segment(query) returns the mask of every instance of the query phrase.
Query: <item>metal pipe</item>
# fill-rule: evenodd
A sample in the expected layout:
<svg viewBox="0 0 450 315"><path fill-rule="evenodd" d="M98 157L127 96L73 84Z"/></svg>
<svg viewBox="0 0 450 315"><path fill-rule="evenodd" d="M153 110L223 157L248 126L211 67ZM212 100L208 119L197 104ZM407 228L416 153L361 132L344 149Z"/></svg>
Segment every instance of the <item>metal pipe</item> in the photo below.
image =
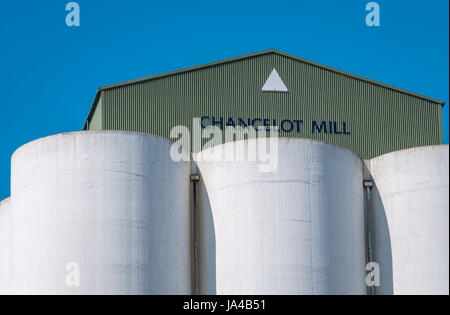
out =
<svg viewBox="0 0 450 315"><path fill-rule="evenodd" d="M193 199L192 206L192 221L193 243L193 260L192 265L193 263L192 270L193 273L192 278L192 295L198 295L198 281L199 283L198 276L198 241L199 237L198 236L198 183L200 179L199 175L194 174L190 177L192 184L192 201Z"/></svg>
<svg viewBox="0 0 450 315"><path fill-rule="evenodd" d="M370 180L365 180L363 184L365 189L365 197L366 201L365 214L365 219L366 223L365 224L367 248L367 263L373 262L373 242L372 238L373 234L373 222L372 199L372 192L373 182ZM369 295L375 295L376 293L375 286L369 286L368 291Z"/></svg>

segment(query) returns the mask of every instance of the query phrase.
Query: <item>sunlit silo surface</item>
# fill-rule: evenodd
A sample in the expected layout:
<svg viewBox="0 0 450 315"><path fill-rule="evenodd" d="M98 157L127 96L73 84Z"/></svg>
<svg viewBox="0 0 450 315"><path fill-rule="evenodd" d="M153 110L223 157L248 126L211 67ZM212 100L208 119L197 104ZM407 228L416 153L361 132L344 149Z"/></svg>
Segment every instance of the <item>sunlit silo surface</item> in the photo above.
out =
<svg viewBox="0 0 450 315"><path fill-rule="evenodd" d="M363 168L361 159L349 150L335 145L303 139L285 139L280 140L278 147L281 152L276 170L272 172L261 172L260 162L198 162L199 169L204 185L201 194L201 233L200 242L202 246L200 269L204 271L201 277L201 293L211 294L365 294L365 253L363 197ZM232 142L221 146L206 150L239 150ZM240 148L248 152L248 141Z"/></svg>
<svg viewBox="0 0 450 315"><path fill-rule="evenodd" d="M443 145L442 101L341 71L274 50L261 52L102 87L98 90L82 131L51 136L33 141L19 148L12 156L11 197L0 202L0 294L372 294L449 294L449 224L448 145ZM212 152L230 153L239 148L245 151L268 140L261 139L262 131L272 127L279 130L269 139L278 139L269 161L235 160L208 160ZM238 135L247 133L247 139L227 138L227 131L239 128ZM199 162L191 157L204 157Z"/></svg>
<svg viewBox="0 0 450 315"><path fill-rule="evenodd" d="M80 132L52 136L29 143L16 151L12 159L12 182L13 210L11 214L12 225L11 268L12 294L188 294L190 289L189 188L186 184L190 169L188 163L174 163L169 156L170 141L150 135L114 132Z"/></svg>
<svg viewBox="0 0 450 315"><path fill-rule="evenodd" d="M10 208L10 198L6 199L7 200L0 201L0 295L5 295L9 294L9 288L10 280L9 282L10 268Z"/></svg>
<svg viewBox="0 0 450 315"><path fill-rule="evenodd" d="M394 294L449 294L449 153L448 146L430 146L399 151L386 154L370 161L372 175L376 184L376 192L379 196L374 201L375 221L375 252L384 274L380 293L389 293L393 290Z"/></svg>

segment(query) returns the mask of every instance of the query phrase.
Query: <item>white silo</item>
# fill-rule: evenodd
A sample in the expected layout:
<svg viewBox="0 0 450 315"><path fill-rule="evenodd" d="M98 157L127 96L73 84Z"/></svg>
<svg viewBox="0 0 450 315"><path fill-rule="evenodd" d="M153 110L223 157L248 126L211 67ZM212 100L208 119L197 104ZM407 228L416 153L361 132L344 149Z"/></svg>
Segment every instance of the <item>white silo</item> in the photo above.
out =
<svg viewBox="0 0 450 315"><path fill-rule="evenodd" d="M366 294L365 279L365 256L363 182L363 167L361 159L349 150L332 144L310 140L282 138L279 142L275 169L263 168L261 163L249 161L199 161L198 166L201 174L199 239L200 293L207 294ZM204 159L214 151L230 152L234 150L247 152L249 148L260 145L257 139L223 144L200 152L199 158Z"/></svg>
<svg viewBox="0 0 450 315"><path fill-rule="evenodd" d="M189 294L191 285L190 270L189 184L190 166L188 162L173 162L170 157L171 142L162 138L149 135L125 132L91 131L56 135L28 143L17 150L12 157L12 202L14 209L11 218L11 293L16 294Z"/></svg>
<svg viewBox="0 0 450 315"><path fill-rule="evenodd" d="M381 275L381 287L376 290L380 294L449 294L449 150L448 145L440 145L408 149L386 154L371 160L370 165L371 171L374 181L374 229L375 233L374 244L375 262L379 263Z"/></svg>
<svg viewBox="0 0 450 315"><path fill-rule="evenodd" d="M11 211L10 206L10 198L0 201L0 295L6 295L10 293L9 286L10 264L10 215Z"/></svg>

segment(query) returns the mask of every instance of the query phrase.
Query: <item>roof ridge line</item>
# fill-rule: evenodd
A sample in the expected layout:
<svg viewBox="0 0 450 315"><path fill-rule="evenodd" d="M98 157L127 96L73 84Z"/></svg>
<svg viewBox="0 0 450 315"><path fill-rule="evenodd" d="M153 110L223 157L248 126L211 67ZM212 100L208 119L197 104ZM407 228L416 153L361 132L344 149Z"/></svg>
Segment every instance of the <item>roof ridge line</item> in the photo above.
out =
<svg viewBox="0 0 450 315"><path fill-rule="evenodd" d="M100 87L98 91L102 91L143 82L175 75L177 74L189 72L224 64L234 62L268 54L276 54L326 70L352 78L396 91L402 93L436 103L444 106L446 103L440 100L417 93L401 88L365 77L341 70L296 56L288 53L286 53L272 48L252 53L224 59L203 64L171 71L144 77L132 80L125 81Z"/></svg>
<svg viewBox="0 0 450 315"><path fill-rule="evenodd" d="M98 89L101 91L129 85L148 81L174 75L203 69L242 60L258 56L274 53L280 53L274 49L268 49L266 50L260 51L235 57L228 58L215 61L194 66L179 69L161 73L143 77L142 78L134 79L112 84L103 86Z"/></svg>
<svg viewBox="0 0 450 315"><path fill-rule="evenodd" d="M238 61L254 57L270 54L275 54L314 66L324 70L330 71L350 78L368 83L418 98L443 106L446 104L443 101L417 93L374 80L358 75L354 74L315 62L272 48L264 50L260 51L234 57L219 60L199 65L148 76L137 79L125 81L113 84L103 86L98 88L92 105L85 122L84 127L86 129L87 123L94 111L99 98L102 91L144 82L184 73L203 69Z"/></svg>

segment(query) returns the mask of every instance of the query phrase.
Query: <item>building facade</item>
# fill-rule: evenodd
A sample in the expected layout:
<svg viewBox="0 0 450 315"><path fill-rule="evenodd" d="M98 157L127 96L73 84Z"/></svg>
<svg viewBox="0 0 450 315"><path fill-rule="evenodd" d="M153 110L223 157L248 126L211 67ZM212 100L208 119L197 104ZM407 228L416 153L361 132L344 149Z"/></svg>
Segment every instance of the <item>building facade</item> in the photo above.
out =
<svg viewBox="0 0 450 315"><path fill-rule="evenodd" d="M443 102L325 66L274 50L268 50L257 53L141 79L102 87L98 91L84 127L85 130L118 130L148 133L171 139L170 132L175 126L185 126L193 130L193 118L199 118L203 127L213 125L223 129L227 126L257 127L266 126L278 126L280 137L296 137L324 141L347 147L363 158L371 158L385 153L417 146L438 145L443 143L442 111Z"/></svg>
<svg viewBox="0 0 450 315"><path fill-rule="evenodd" d="M55 135L33 141L17 149L11 160L11 197L0 203L0 294L292 294L449 294L449 146L442 144L441 102L433 99L323 66L274 50L254 54L102 88L98 92L83 131ZM176 142L175 126L208 131L214 125L222 138L227 130L277 127L278 138L251 137L199 149ZM249 153L269 143L273 154L269 160L252 160ZM241 160L220 159L226 157L245 157Z"/></svg>

